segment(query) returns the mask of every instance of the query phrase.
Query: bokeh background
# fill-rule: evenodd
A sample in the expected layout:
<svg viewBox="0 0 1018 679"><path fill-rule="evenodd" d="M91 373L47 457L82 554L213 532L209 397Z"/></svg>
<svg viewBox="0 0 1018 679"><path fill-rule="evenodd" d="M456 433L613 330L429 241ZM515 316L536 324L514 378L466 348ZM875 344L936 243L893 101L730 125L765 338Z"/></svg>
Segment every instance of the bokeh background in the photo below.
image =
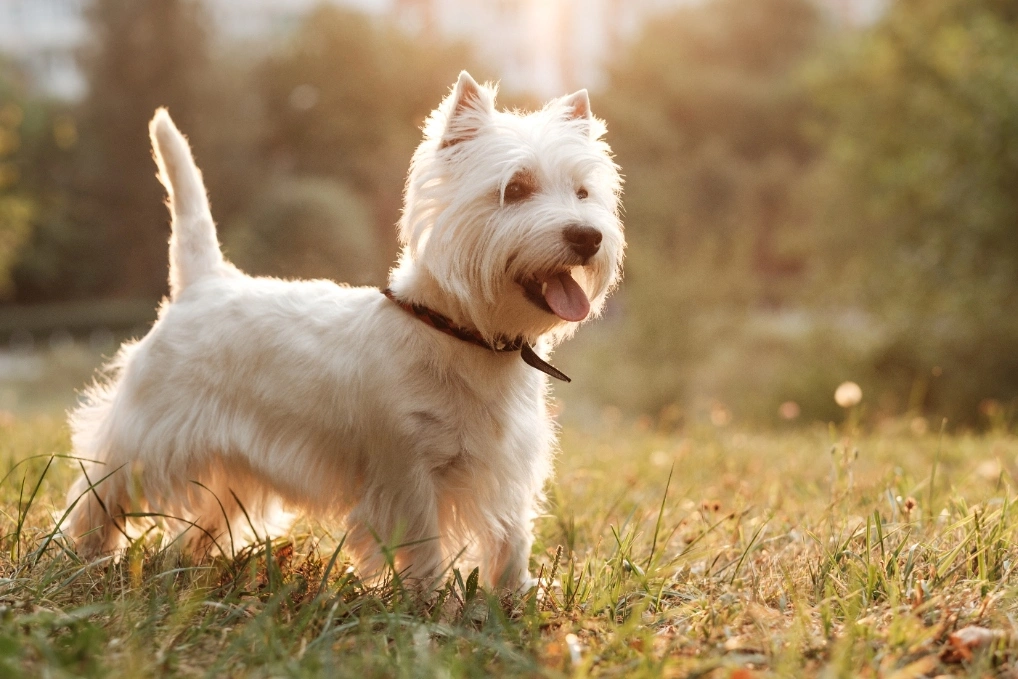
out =
<svg viewBox="0 0 1018 679"><path fill-rule="evenodd" d="M0 418L67 407L98 364L125 337L145 333L166 285L168 220L148 147L146 123L156 106L166 105L190 138L207 181L227 256L252 273L383 284L396 252L394 231L405 173L423 121L464 67L479 79L500 80L502 105L527 107L586 86L626 178L624 205L629 245L624 283L602 319L559 350L555 360L575 381L557 388L568 421L631 417L663 430L693 426L794 427L843 417L832 391L846 379L859 383L865 396L857 417L882 427L975 429L1010 426L1018 393L1018 4L1012 0L341 0L0 0Z"/></svg>

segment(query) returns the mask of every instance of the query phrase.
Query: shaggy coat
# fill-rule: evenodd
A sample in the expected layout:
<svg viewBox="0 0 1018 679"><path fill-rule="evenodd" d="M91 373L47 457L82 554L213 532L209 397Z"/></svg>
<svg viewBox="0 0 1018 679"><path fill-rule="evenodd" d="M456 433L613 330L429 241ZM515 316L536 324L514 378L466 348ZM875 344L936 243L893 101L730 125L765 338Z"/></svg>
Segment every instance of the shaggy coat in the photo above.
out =
<svg viewBox="0 0 1018 679"><path fill-rule="evenodd" d="M455 560L478 564L488 585L527 587L532 528L551 469L556 432L547 412L547 376L525 364L517 353L497 353L436 331L372 288L351 288L328 281L291 281L247 276L222 258L202 179L186 141L162 109L149 125L161 182L168 190L171 215L170 294L149 334L125 345L70 418L75 456L91 460L67 497L73 507L66 528L82 554L92 556L121 548L141 516L158 513L193 551L224 550L247 533L279 529L279 509L290 508L344 521L347 549L365 578L384 572L383 547L392 548L396 567L406 577L433 581ZM423 305L491 340L522 337L542 356L576 328L578 315L595 316L619 278L624 242L618 211L620 179L584 91L553 101L540 111L524 114L495 111L493 87L478 85L464 72L448 97L426 122L425 138L412 159L399 233L403 248L389 285L398 299ZM583 227L584 249L562 234Z"/></svg>

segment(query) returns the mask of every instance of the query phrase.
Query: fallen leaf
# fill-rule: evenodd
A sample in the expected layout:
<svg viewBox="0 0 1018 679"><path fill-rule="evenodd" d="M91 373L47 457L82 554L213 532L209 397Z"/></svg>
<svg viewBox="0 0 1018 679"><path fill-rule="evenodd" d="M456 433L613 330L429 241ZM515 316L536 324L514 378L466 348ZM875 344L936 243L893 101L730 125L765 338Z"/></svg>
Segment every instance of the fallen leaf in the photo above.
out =
<svg viewBox="0 0 1018 679"><path fill-rule="evenodd" d="M967 626L949 635L948 640L949 644L944 650L941 656L943 661L955 663L970 660L976 651L990 646L996 642L1007 639L1007 634L999 630L992 630L978 626Z"/></svg>

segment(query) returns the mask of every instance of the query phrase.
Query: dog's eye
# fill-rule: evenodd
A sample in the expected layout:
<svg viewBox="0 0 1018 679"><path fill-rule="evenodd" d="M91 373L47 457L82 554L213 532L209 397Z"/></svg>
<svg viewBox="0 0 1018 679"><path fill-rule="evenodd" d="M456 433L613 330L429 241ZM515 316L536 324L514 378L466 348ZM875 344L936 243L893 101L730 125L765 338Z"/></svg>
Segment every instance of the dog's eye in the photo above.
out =
<svg viewBox="0 0 1018 679"><path fill-rule="evenodd" d="M587 198L588 197L588 193L586 189L581 187L581 188L577 190L576 194L578 198L578 199L583 200Z"/></svg>
<svg viewBox="0 0 1018 679"><path fill-rule="evenodd" d="M503 196L505 202L509 203L516 202L523 200L530 196L533 191L532 187L528 184L519 180L513 180L506 185Z"/></svg>

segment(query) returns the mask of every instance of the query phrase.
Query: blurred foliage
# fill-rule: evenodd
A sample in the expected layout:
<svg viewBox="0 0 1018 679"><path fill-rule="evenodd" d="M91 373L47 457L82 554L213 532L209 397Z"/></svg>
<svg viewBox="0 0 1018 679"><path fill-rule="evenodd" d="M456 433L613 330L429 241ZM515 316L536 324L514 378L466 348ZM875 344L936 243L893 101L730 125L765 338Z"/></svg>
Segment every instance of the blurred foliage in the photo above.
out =
<svg viewBox="0 0 1018 679"><path fill-rule="evenodd" d="M87 6L92 40L81 61L89 84L87 97L75 109L61 140L70 152L68 175L44 181L61 186L63 205L39 221L32 244L19 271L19 300L86 298L100 296L158 297L166 287L166 246L168 223L161 189L154 180L146 125L157 105L168 105L181 127L196 132L193 112L202 106L203 77L208 67L207 23L201 4L187 0L153 0L139 4L130 0L94 0Z"/></svg>
<svg viewBox="0 0 1018 679"><path fill-rule="evenodd" d="M688 400L693 392L729 397L728 389L699 380L695 370L717 356L722 344L745 334L748 312L761 307L777 307L793 297L804 266L803 244L808 224L796 203L795 186L820 149L802 130L812 103L797 77L798 70L813 53L824 30L822 19L809 0L718 0L682 9L649 25L645 34L611 70L611 82L597 111L609 120L609 138L626 175L625 203L629 245L624 290L625 325L605 340L605 350L623 358L606 362L617 368L601 373L606 393L614 393L622 404L651 413Z"/></svg>
<svg viewBox="0 0 1018 679"><path fill-rule="evenodd" d="M377 240L385 245L383 264L373 282L383 283L385 270L396 252L394 227L402 204L402 190L409 159L420 140L423 120L443 97L461 69L473 66L466 46L432 43L423 38L413 39L393 26L343 8L323 5L311 14L288 43L265 62L258 71L258 86L264 100L266 124L265 151L272 166L290 174L335 177L361 195L376 218ZM484 70L473 69L478 77L485 76Z"/></svg>
<svg viewBox="0 0 1018 679"><path fill-rule="evenodd" d="M793 400L802 420L841 418L830 394L847 378L864 387L863 414L936 414L965 425L998 421L1018 397L1018 80L1018 10L1010 0L896 0L873 26L841 25L810 0L710 0L657 16L609 67L609 84L592 97L626 177L624 203L629 247L624 286L608 307L607 319L586 329L557 356L595 403L658 416L670 427L700 418L776 421L779 406ZM229 256L251 272L380 284L393 257L404 176L423 121L464 66L480 79L492 76L462 45L441 44L334 5L316 8L291 35L240 48L220 39L200 0L90 0L94 39L83 59L90 95L76 106L33 99L13 88L12 68L0 63L0 110L20 110L18 123L0 122L0 141L16 134L17 149L0 142L0 167L18 171L0 190L0 279L13 262L14 301L20 303L126 297L156 298L165 292L167 217L150 157L146 124L155 107L166 104L195 147ZM536 103L507 93L502 105Z"/></svg>
<svg viewBox="0 0 1018 679"><path fill-rule="evenodd" d="M287 278L328 278L352 284L374 283L380 268L389 263L380 261L380 249L371 217L362 200L351 190L332 179L302 178L283 180L272 186L263 198L254 204L248 221L230 231L224 245L228 258L242 269L256 275L269 275Z"/></svg>
<svg viewBox="0 0 1018 679"><path fill-rule="evenodd" d="M912 394L912 406L946 414L956 421L972 421L983 398L1011 401L1018 397L1018 241L1018 6L998 0L899 0L875 29L831 56L815 73L816 98L822 108L829 138L826 171L833 177L822 223L827 267L831 293L840 292L839 302L869 310L886 334L870 358L880 388L890 393Z"/></svg>
<svg viewBox="0 0 1018 679"><path fill-rule="evenodd" d="M378 21L347 10L322 5L285 41L236 49L236 45L219 42L207 8L197 0L91 0L88 13L93 38L81 61L89 84L87 99L49 123L59 147L40 150L32 165L39 169L36 192L51 194L53 207L37 216L33 240L17 264L17 301L24 303L109 297L158 299L166 291L168 220L161 187L155 179L146 125L156 107L167 106L180 128L188 135L206 179L222 236L255 272L349 276L352 281L381 283L396 249L394 231L400 208L403 178L423 120L469 60L465 47L421 43ZM288 240L289 264L297 264L300 242L322 246L317 259L284 270L282 261L268 264L289 227L278 220L286 213L301 213L300 238ZM324 263L325 256L348 244L353 249L331 268ZM344 204L351 208L328 235L321 222L341 213ZM331 189L312 189L317 179L339 183ZM279 188L304 187L290 196Z"/></svg>
<svg viewBox="0 0 1018 679"><path fill-rule="evenodd" d="M850 378L862 383L872 415L934 412L956 423L973 424L1018 396L1018 165L1018 9L1000 0L898 0L874 26L854 30L834 25L807 0L714 0L655 21L614 68L601 112L609 119L612 143L627 177L625 200L630 246L620 326L595 333L594 352L610 356L592 376L609 402L679 420L705 414L722 404L744 418L774 421L781 403L794 399L806 419L838 417L831 395L838 382Z"/></svg>
<svg viewBox="0 0 1018 679"><path fill-rule="evenodd" d="M12 290L11 270L16 262L20 249L30 235L33 204L21 185L21 172L18 153L22 142L22 125L24 121L24 98L13 80L8 81L0 75L0 299L9 296Z"/></svg>

